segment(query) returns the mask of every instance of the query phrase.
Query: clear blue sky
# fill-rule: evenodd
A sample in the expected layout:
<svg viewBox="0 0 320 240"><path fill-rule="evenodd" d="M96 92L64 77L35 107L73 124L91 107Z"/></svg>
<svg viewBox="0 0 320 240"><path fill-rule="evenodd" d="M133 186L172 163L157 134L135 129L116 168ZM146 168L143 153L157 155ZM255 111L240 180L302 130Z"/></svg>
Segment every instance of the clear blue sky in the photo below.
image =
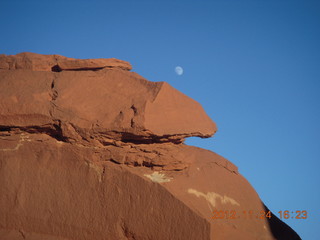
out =
<svg viewBox="0 0 320 240"><path fill-rule="evenodd" d="M308 220L289 220L285 221L299 233L302 239L313 240L320 236L320 174L320 5L320 1L300 0L268 0L178 1L80 1L33 1L1 0L0 5L0 53L11 54L27 51L45 54L60 54L68 57L83 58L105 58L114 57L131 62L135 71L151 81L166 81L182 92L200 102L212 119L217 123L219 130L215 137L208 139L189 139L187 143L212 150L225 157L238 166L240 171L251 183L267 206L276 213L281 210L307 210L309 214ZM180 76L175 74L174 69L178 64L184 68L184 74Z"/></svg>

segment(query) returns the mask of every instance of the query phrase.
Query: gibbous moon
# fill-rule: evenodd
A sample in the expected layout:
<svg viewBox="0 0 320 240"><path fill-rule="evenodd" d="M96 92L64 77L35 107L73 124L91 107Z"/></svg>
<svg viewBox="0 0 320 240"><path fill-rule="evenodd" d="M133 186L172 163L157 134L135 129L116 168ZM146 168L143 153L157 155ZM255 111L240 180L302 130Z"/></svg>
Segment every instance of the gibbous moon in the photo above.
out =
<svg viewBox="0 0 320 240"><path fill-rule="evenodd" d="M183 68L179 66L176 66L175 69L176 74L178 75L182 75L183 73Z"/></svg>

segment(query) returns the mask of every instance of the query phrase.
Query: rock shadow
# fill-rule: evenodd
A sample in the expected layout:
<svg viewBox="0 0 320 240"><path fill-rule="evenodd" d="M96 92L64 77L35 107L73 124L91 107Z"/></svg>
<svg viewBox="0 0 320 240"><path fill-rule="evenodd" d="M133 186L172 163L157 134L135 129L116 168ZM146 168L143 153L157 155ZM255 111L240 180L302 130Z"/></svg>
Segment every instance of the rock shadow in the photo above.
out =
<svg viewBox="0 0 320 240"><path fill-rule="evenodd" d="M280 240L301 240L300 236L288 225L281 220L271 211L272 215L271 218L266 218L268 222L271 232L275 239ZM270 211L268 207L263 203L264 208L266 212Z"/></svg>

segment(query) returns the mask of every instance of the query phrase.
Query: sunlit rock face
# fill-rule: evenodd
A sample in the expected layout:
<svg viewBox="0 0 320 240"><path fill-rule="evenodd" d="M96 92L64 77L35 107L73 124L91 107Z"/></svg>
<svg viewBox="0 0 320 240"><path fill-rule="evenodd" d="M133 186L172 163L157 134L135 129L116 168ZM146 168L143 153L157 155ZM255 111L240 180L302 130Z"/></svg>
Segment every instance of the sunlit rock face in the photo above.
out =
<svg viewBox="0 0 320 240"><path fill-rule="evenodd" d="M133 239L137 240L202 239L299 239L295 232L281 221L270 221L268 212L255 191L232 163L217 154L207 150L183 144L186 137L211 137L217 130L215 123L208 117L201 105L164 82L151 82L131 71L131 65L127 62L115 59L74 59L56 55L43 55L31 53L22 53L14 56L0 55L0 240L25 239L29 240L50 239ZM245 214L252 210L251 215Z"/></svg>

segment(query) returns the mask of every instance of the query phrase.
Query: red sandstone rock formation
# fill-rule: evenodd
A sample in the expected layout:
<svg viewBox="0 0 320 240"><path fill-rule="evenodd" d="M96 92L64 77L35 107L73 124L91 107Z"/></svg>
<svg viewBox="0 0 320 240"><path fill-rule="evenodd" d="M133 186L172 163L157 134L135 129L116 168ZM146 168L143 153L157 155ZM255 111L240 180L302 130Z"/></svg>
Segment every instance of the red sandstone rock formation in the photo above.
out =
<svg viewBox="0 0 320 240"><path fill-rule="evenodd" d="M24 53L14 56L0 55L0 240L41 239L75 240L94 239L176 240L237 239L299 239L295 232L280 221L270 222L266 216L259 218L266 209L255 191L232 163L213 152L183 144L184 139L191 136L210 137L216 132L216 126L198 103L163 82L149 82L137 74L129 71L131 67L129 63L115 59L98 59L78 60L55 55L42 55L30 53ZM222 216L218 219L213 219L215 211L229 211L238 215L235 219ZM242 212L253 210L253 217L249 219Z"/></svg>

